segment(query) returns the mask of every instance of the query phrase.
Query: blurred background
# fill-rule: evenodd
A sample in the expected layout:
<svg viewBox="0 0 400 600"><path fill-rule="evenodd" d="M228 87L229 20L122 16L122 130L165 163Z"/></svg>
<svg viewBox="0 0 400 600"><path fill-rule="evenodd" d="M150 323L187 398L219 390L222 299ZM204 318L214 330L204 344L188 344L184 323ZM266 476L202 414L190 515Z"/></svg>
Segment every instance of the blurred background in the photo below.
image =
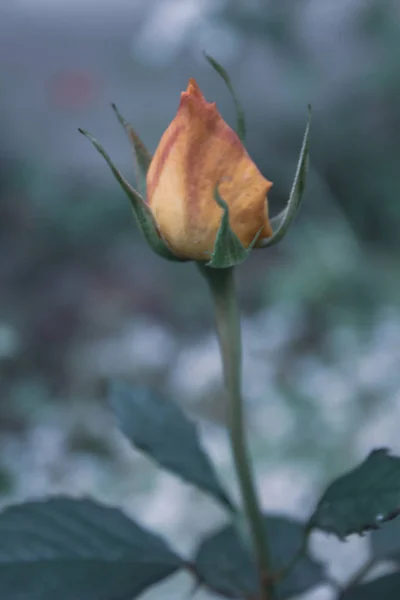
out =
<svg viewBox="0 0 400 600"><path fill-rule="evenodd" d="M400 6L392 0L2 0L0 12L0 504L61 492L90 495L121 507L171 538L179 548L189 552L201 535L223 521L222 513L209 499L173 478L133 451L116 430L105 399L104 383L114 377L149 385L178 402L199 422L204 442L228 487L235 485L225 433L219 355L212 327L212 308L204 284L193 265L170 264L153 255L138 234L128 202L101 158L76 129L83 126L98 138L127 177L134 181L130 147L109 106L114 101L152 151L175 112L189 76L195 77L209 101L215 100L226 120L234 125L234 107L223 83L201 55L206 50L227 68L246 111L248 128L247 149L266 177L275 182L270 197L270 214L279 213L288 198L307 117L307 103L313 104L310 173L301 215L283 243L273 249L255 252L238 275L243 315L245 389L252 445L264 507L306 518L326 481L360 462L374 446L388 446L399 453L400 267ZM352 538L345 545L318 534L313 541L316 554L331 561L331 576L344 581L368 553L365 540ZM191 582L182 575L147 593L146 598L187 597ZM321 587L306 598L329 600L332 591Z"/></svg>

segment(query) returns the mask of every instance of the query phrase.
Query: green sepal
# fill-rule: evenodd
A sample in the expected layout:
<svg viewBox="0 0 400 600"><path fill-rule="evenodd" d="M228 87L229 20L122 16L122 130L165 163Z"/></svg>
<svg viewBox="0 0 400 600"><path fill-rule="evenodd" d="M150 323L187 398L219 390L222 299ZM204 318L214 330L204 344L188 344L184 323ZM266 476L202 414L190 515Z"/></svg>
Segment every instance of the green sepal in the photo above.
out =
<svg viewBox="0 0 400 600"><path fill-rule="evenodd" d="M296 172L288 202L284 210L275 217L270 220L274 234L268 238L263 239L259 246L262 248L272 246L279 242L286 234L293 221L296 216L300 206L305 188L308 165L309 141L309 134L311 119L311 106L309 106L309 115L298 162Z"/></svg>
<svg viewBox="0 0 400 600"><path fill-rule="evenodd" d="M149 208L141 196L129 183L123 176L114 164L109 156L97 140L87 131L79 129L79 132L89 139L93 145L106 161L115 177L127 195L131 203L136 221L147 242L155 253L169 260L182 262L182 260L173 253L159 235L155 221Z"/></svg>
<svg viewBox="0 0 400 600"><path fill-rule="evenodd" d="M220 225L217 234L213 250L210 261L205 264L206 267L210 267L218 269L225 269L242 263L248 256L258 239L261 233L263 228L260 229L247 249L242 244L237 236L230 227L229 220L229 209L228 204L221 198L217 187L214 194L216 203L223 209L223 213Z"/></svg>
<svg viewBox="0 0 400 600"><path fill-rule="evenodd" d="M139 191L143 198L146 198L146 177L152 158L150 153L142 141L129 122L126 121L119 111L116 105L112 104L112 108L116 115L118 120L125 130L131 143L133 151L136 178Z"/></svg>
<svg viewBox="0 0 400 600"><path fill-rule="evenodd" d="M205 58L214 69L218 73L225 83L232 97L235 106L236 112L236 131L241 141L244 142L246 134L246 127L245 122L244 111L234 89L228 74L226 70L212 57L204 53Z"/></svg>

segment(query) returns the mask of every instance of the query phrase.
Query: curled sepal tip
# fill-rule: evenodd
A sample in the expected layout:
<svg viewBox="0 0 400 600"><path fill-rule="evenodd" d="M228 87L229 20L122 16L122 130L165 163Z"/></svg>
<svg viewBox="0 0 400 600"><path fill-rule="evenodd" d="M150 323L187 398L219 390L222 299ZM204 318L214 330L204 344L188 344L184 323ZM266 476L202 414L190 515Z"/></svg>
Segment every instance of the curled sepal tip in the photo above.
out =
<svg viewBox="0 0 400 600"><path fill-rule="evenodd" d="M309 115L298 162L294 179L288 203L283 211L275 217L271 219L271 225L274 231L273 235L268 238L264 239L259 243L259 247L268 247L276 244L285 236L299 209L305 188L308 166L309 134L311 119L311 107L309 104L308 109Z"/></svg>
<svg viewBox="0 0 400 600"><path fill-rule="evenodd" d="M140 194L135 190L123 176L114 164L109 156L93 135L83 129L79 129L80 133L90 140L93 145L106 161L110 168L114 176L121 186L127 195L131 203L136 221L140 229L146 240L154 252L169 260L176 261L182 260L172 253L160 236L157 229L152 213Z"/></svg>
<svg viewBox="0 0 400 600"><path fill-rule="evenodd" d="M244 142L246 134L246 127L245 122L244 111L234 89L229 76L226 70L211 56L204 52L203 54L208 62L224 81L232 97L235 106L236 114L236 131L241 141Z"/></svg>
<svg viewBox="0 0 400 600"><path fill-rule="evenodd" d="M139 191L144 199L146 196L146 177L152 158L150 153L140 138L131 125L121 114L115 104L111 104L112 108L119 122L125 130L132 146L134 159L135 172Z"/></svg>
<svg viewBox="0 0 400 600"><path fill-rule="evenodd" d="M232 230L229 223L229 209L228 205L221 197L217 187L214 193L215 200L219 206L223 209L223 213L220 225L217 233L213 251L211 256L211 260L204 266L219 269L228 268L242 263L248 256L261 234L262 228L258 231L248 248L245 248L237 236Z"/></svg>

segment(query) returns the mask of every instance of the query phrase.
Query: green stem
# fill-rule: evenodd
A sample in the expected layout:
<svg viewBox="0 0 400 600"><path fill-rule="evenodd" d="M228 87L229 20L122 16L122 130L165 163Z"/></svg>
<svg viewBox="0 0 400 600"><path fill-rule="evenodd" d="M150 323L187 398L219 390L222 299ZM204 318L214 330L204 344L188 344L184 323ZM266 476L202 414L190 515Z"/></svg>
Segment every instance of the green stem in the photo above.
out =
<svg viewBox="0 0 400 600"><path fill-rule="evenodd" d="M259 505L255 488L251 466L247 450L244 423L243 405L241 389L241 379L242 363L240 320L234 283L233 268L221 269L214 269L201 266L200 271L209 284L215 306L216 326L222 358L224 377L228 398L228 423L230 439L234 461L240 487L242 502L251 538L254 553L256 558L260 580L261 600L272 600L274 595L273 584L270 569L270 559L266 535L265 525Z"/></svg>

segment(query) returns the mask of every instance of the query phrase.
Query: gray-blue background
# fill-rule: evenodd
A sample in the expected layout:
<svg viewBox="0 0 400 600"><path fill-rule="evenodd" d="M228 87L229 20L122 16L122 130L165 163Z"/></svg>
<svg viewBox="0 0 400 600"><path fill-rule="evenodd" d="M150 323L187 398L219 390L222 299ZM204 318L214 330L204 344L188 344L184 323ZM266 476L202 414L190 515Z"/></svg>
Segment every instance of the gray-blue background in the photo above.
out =
<svg viewBox="0 0 400 600"><path fill-rule="evenodd" d="M309 182L302 212L293 231L277 249L256 252L237 274L244 313L245 387L252 444L264 507L306 517L328 478L352 466L378 444L399 451L400 261L398 238L400 219L400 10L396 0L101 0L2 0L0 12L0 503L53 493L90 494L120 506L166 534L187 552L201 535L224 518L211 501L168 475L159 473L150 462L132 452L113 427L104 398L104 380L117 376L152 385L182 404L201 424L204 439L227 485L235 486L226 438L218 352L212 329L211 304L194 266L168 264L150 253L134 226L128 204L102 160L76 130L82 126L96 135L129 179L133 177L130 147L109 106L114 101L152 150L172 117L190 75L195 77L209 101L215 100L228 122L234 123L233 105L222 82L203 59L202 50L214 55L229 71L246 111L248 127L247 148L267 178L275 182L270 197L270 213L277 214L288 196L307 115L307 103L314 105ZM343 580L366 556L365 540L351 539L345 546L321 535L312 540L318 555L332 559L332 575ZM191 584L182 576L149 593L149 597L184 597ZM307 598L329 600L329 589L319 589Z"/></svg>

